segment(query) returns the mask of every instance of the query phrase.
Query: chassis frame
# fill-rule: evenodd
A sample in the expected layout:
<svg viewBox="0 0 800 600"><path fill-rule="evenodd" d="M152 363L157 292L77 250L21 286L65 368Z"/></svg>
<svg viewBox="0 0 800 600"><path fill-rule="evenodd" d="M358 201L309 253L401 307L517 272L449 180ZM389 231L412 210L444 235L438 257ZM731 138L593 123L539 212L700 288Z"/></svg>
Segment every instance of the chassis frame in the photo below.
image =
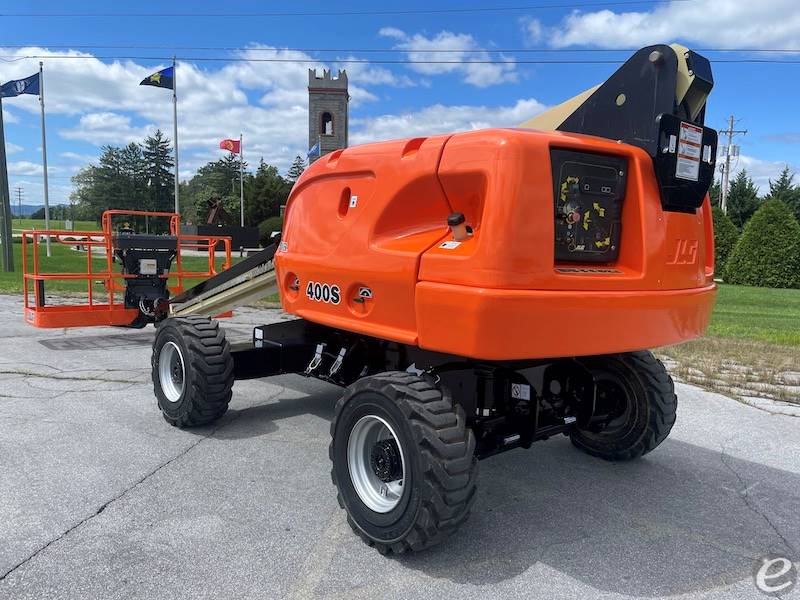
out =
<svg viewBox="0 0 800 600"><path fill-rule="evenodd" d="M568 435L574 427L586 427L608 420L608 414L598 414L596 407L596 386L592 373L575 358L504 362L483 361L429 351L412 346L357 334L299 319L255 327L252 340L232 343L231 350L234 366L234 380L251 379L284 374L298 374L346 387L364 377L388 371L407 371L430 379L434 385L446 387L467 416L467 423L476 436L476 457L483 458L518 447L528 448L533 442L559 434Z"/></svg>

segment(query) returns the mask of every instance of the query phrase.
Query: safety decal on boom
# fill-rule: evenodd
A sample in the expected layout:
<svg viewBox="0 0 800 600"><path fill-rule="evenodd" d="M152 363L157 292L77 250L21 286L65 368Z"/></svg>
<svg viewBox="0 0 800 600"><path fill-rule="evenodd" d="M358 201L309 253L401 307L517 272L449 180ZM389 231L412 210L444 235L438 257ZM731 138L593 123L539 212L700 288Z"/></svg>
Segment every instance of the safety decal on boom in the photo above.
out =
<svg viewBox="0 0 800 600"><path fill-rule="evenodd" d="M680 128L675 177L692 181L698 181L701 158L701 149L703 132L703 128L684 122L680 122Z"/></svg>
<svg viewBox="0 0 800 600"><path fill-rule="evenodd" d="M322 302L337 305L340 303L341 297L340 287L338 285L309 281L306 288L306 296L310 299L317 302Z"/></svg>

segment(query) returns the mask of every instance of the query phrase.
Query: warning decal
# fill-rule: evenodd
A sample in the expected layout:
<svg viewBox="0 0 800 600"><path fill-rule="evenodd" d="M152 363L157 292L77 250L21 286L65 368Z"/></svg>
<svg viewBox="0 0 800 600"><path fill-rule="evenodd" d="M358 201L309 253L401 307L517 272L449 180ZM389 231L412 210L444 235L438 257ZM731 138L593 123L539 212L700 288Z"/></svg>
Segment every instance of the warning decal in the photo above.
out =
<svg viewBox="0 0 800 600"><path fill-rule="evenodd" d="M698 181L701 156L702 138L703 128L681 121L677 152L676 172L675 177L693 181Z"/></svg>

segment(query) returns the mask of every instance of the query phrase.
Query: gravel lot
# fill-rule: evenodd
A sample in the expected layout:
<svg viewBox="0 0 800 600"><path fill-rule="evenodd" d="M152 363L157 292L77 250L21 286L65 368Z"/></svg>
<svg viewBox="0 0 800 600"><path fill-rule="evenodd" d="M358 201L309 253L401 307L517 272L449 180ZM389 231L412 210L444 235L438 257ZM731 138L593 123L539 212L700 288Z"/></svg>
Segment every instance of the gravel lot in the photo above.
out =
<svg viewBox="0 0 800 600"><path fill-rule="evenodd" d="M445 544L421 554L387 559L361 543L351 532L336 502L327 455L329 421L338 389L295 376L236 383L230 411L214 426L183 432L164 423L155 406L149 368L152 328L140 331L105 328L66 331L32 329L23 323L20 298L0 295L0 598L437 598L618 598L622 597L763 598L752 583L754 561L769 551L800 559L800 418L763 411L690 386L678 384L679 420L669 439L648 457L632 463L611 464L581 454L563 437L488 459L480 464L479 495L469 522ZM224 324L230 336L248 336L252 325L282 318L280 312L245 309Z"/></svg>

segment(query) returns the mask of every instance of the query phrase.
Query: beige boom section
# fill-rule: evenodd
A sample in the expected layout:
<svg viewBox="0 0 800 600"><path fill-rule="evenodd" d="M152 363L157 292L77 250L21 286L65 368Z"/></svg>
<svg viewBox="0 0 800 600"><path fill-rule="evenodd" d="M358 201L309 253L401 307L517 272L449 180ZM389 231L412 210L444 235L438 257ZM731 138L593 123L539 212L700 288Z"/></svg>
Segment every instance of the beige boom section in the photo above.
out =
<svg viewBox="0 0 800 600"><path fill-rule="evenodd" d="M245 268L236 273L224 273L205 282L205 286L197 286L188 293L177 297L171 301L169 311L170 317L178 317L195 315L212 317L275 293L278 291L274 266L271 260L267 262L261 262L249 268L244 263L234 266L231 271L242 264Z"/></svg>

